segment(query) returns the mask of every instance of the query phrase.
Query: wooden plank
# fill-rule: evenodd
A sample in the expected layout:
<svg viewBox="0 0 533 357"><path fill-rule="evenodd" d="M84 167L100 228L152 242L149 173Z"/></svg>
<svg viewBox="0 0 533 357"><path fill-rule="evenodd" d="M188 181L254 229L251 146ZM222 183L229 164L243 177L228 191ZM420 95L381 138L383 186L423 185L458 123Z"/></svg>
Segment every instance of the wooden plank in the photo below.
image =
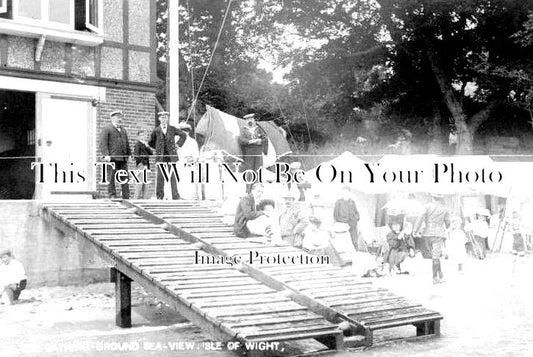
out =
<svg viewBox="0 0 533 357"><path fill-rule="evenodd" d="M190 253L198 251L198 248L193 246L184 244L172 245L161 244L157 245L143 245L139 246L127 245L118 245L111 243L107 245L114 248L114 250L120 253L143 253L162 252L170 254L192 254Z"/></svg>
<svg viewBox="0 0 533 357"><path fill-rule="evenodd" d="M88 225L107 223L108 222L120 224L127 223L138 223L147 222L141 218L137 216L132 216L125 218L121 219L111 218L101 218L97 219L79 218L73 218L69 219L69 221L77 225L81 224Z"/></svg>
<svg viewBox="0 0 533 357"><path fill-rule="evenodd" d="M214 287L216 288L223 287L229 287L246 286L252 284L250 281L242 280L240 281L235 281L229 282L219 281L215 283L211 282L202 283L194 284L188 283L190 284L186 284L164 283L168 288L175 291L183 291L183 290Z"/></svg>
<svg viewBox="0 0 533 357"><path fill-rule="evenodd" d="M392 294L377 294L373 296L363 296L359 298L353 297L349 295L343 300L328 300L320 299L320 301L345 313L349 313L352 308L356 309L360 306L367 306L368 303L370 307L375 303L380 303L384 302L395 301L399 303L406 301L408 301L403 298Z"/></svg>
<svg viewBox="0 0 533 357"><path fill-rule="evenodd" d="M84 229L87 233L93 236L97 236L120 235L139 235L157 233L166 233L165 231L160 229L161 228L148 228L150 229L146 229L140 230L139 229L133 230L111 230L111 229L103 231L97 230L88 229Z"/></svg>
<svg viewBox="0 0 533 357"><path fill-rule="evenodd" d="M291 335L298 334L300 339L310 338L306 336L313 336L317 332L328 332L330 333L339 331L337 327L333 326L329 326L320 324L316 326L307 326L299 328L289 328L281 329L277 331L260 331L254 332L250 331L249 333L243 332L245 333L238 333L247 339L266 338L270 337L274 338L278 337L282 339L284 334Z"/></svg>
<svg viewBox="0 0 533 357"><path fill-rule="evenodd" d="M260 289L268 289L264 291L271 291L271 289L262 284L259 283L251 285L231 285L211 287L188 287L185 289L173 289L178 295L187 297L191 296L196 297L208 296L210 294L224 294L228 296L233 294L237 294L242 295L249 291Z"/></svg>
<svg viewBox="0 0 533 357"><path fill-rule="evenodd" d="M373 330L376 330L395 327L415 324L424 322L429 321L433 321L437 322L443 318L440 314L436 313L435 315L418 316L411 318L405 317L407 318L393 320L389 320L381 322L373 322L368 324L369 328Z"/></svg>
<svg viewBox="0 0 533 357"><path fill-rule="evenodd" d="M245 338L251 342L276 342L296 340L305 339L318 339L321 337L325 337L334 335L335 336L341 335L341 331L333 330L331 331L321 331L323 332L317 331L312 333L304 334L294 333L296 334L286 334L282 336L263 336L256 338L249 336Z"/></svg>
<svg viewBox="0 0 533 357"><path fill-rule="evenodd" d="M249 309L243 310L232 310L224 309L224 311L220 311L217 309L213 309L215 310L210 313L217 318L227 317L232 316L248 316L269 313L274 313L285 312L292 311L290 312L299 311L304 311L308 309L300 304L295 306L289 306L281 308L282 307L275 307L266 308L262 310L253 310Z"/></svg>
<svg viewBox="0 0 533 357"><path fill-rule="evenodd" d="M178 247L183 246L190 245L190 243L173 239L162 239L142 240L144 239L132 240L117 239L115 240L110 240L106 242L106 245L110 247L144 247L148 248L153 247Z"/></svg>
<svg viewBox="0 0 533 357"><path fill-rule="evenodd" d="M192 300L209 298L218 297L238 297L244 294L260 294L269 293L273 291L269 288L263 285L259 285L255 287L244 288L240 290L239 289L217 290L213 292L206 292L205 289L199 289L198 291L194 291L188 290L181 295L185 296L188 299Z"/></svg>
<svg viewBox="0 0 533 357"><path fill-rule="evenodd" d="M353 316L353 315L362 316L359 314L384 313L393 313L400 312L407 309L414 308L418 308L423 306L417 303L407 302L400 303L396 301L394 301L388 304L382 304L374 305L366 304L357 308L348 308L345 310L341 310L342 312Z"/></svg>
<svg viewBox="0 0 533 357"><path fill-rule="evenodd" d="M368 325L400 320L416 318L425 318L428 316L434 316L439 314L421 307L415 307L413 308L408 308L396 310L381 311L375 312L362 313L350 314L350 318L355 318L365 324Z"/></svg>
<svg viewBox="0 0 533 357"><path fill-rule="evenodd" d="M281 297L269 298L261 297L263 298L251 299L240 299L224 300L209 302L198 302L194 301L193 304L201 308L223 308L225 309L234 306L244 307L245 306L253 306L254 309L259 305L276 302L281 304L285 302L292 301L286 297Z"/></svg>
<svg viewBox="0 0 533 357"><path fill-rule="evenodd" d="M230 323L226 323L229 327L234 328L238 328L256 326L274 325L282 323L310 322L321 321L322 319L321 317L317 317L318 315L313 316L300 316L284 318L274 318L262 319L251 321L246 322Z"/></svg>
<svg viewBox="0 0 533 357"><path fill-rule="evenodd" d="M317 321L305 321L282 322L274 324L267 324L250 326L238 329L240 334L269 334L292 333L298 331L310 331L314 329L321 328L328 328L332 330L338 329L338 327L328 322L325 322L321 319Z"/></svg>
<svg viewBox="0 0 533 357"><path fill-rule="evenodd" d="M134 222L132 223L102 223L90 224L76 223L76 226L84 230L91 231L96 230L119 229L141 229L152 228L157 227L152 224L147 222L139 223Z"/></svg>
<svg viewBox="0 0 533 357"><path fill-rule="evenodd" d="M134 235L130 236L126 235L122 235L118 236L114 235L99 234L96 239L103 241L126 241L124 240L133 241L141 241L147 239L163 239L171 241L180 242L184 242L190 244L190 242L187 242L167 232L161 232L157 233L144 234L143 236L138 235Z"/></svg>

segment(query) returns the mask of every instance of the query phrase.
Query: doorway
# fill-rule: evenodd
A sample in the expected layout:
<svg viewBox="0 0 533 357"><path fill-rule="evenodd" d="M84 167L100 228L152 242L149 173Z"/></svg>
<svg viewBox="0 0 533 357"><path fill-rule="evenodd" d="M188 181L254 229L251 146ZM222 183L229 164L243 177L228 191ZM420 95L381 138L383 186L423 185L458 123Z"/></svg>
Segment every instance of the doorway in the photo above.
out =
<svg viewBox="0 0 533 357"><path fill-rule="evenodd" d="M35 93L16 91L0 90L0 199L34 199L35 187L35 174L31 167L31 163L35 160L36 148L36 98Z"/></svg>

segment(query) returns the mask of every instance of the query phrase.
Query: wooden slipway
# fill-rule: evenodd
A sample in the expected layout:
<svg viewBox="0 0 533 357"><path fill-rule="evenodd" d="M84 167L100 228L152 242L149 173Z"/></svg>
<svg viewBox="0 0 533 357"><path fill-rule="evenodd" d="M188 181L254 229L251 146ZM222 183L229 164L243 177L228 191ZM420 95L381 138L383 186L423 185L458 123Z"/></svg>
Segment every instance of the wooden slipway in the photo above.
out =
<svg viewBox="0 0 533 357"><path fill-rule="evenodd" d="M290 295L293 300L335 323L341 320L349 322L351 326L350 331L345 331L345 335L351 334L365 336L363 341L358 340L354 343L347 343L348 346L372 345L374 331L401 326L414 326L415 337L438 336L440 332L440 321L443 317L437 312L428 309L415 302L412 302L385 289L377 287L371 282L365 279L358 278L342 269L331 265L297 264L247 264L249 251L257 251L266 256L306 254L295 247L279 247L256 243L234 236L231 227L224 224L221 216L203 202L193 201L132 201L124 204L137 209L138 213L156 223L166 224L170 231L191 242L201 242L206 249L214 254L233 256L237 255L243 257L243 270L252 277L264 282L273 288L291 291Z"/></svg>
<svg viewBox="0 0 533 357"><path fill-rule="evenodd" d="M309 256L295 247L277 247L254 242L233 236L232 227L224 225L221 215L204 203L195 201L87 201L83 203L43 203L41 209L42 216L67 235L86 239L95 245L100 256L112 266L111 279L116 284L117 326L131 327L130 282L134 280L218 341L238 341L243 345L247 342L290 342L297 340L315 339L331 350L373 345L373 331L400 326L413 326L414 338L440 335L441 315L356 277L340 268L329 265L299 264L266 264L247 263L250 251L258 252L264 256ZM224 264L196 264L195 259L196 254L224 257L242 257L242 262L236 265ZM243 351L250 355L272 355L271 351Z"/></svg>
<svg viewBox="0 0 533 357"><path fill-rule="evenodd" d="M40 212L44 219L69 236L87 240L96 246L99 255L112 266L111 279L116 285L116 324L122 327L131 327L131 280L135 281L213 337L217 341L237 341L243 346L248 342L290 342L296 340L316 339L332 351L344 348L342 332L337 324L312 311L309 307L293 301L287 290L274 288L231 265L225 264L199 265L194 263L195 253L209 254L208 248L177 236L163 226L145 218L118 202L104 201L93 201L82 203L43 203ZM276 355L273 351L248 350L243 348L238 351L253 355ZM188 208L188 215L201 212Z"/></svg>

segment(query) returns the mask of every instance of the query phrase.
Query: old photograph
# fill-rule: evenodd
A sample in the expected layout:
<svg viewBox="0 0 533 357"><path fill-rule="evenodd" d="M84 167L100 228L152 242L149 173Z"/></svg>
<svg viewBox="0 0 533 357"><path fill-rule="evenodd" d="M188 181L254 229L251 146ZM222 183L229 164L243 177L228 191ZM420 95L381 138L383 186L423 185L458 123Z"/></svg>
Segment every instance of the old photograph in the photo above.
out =
<svg viewBox="0 0 533 357"><path fill-rule="evenodd" d="M530 356L533 350L533 290L530 285L533 255L533 1L521 0L0 0L0 356L319 356Z"/></svg>

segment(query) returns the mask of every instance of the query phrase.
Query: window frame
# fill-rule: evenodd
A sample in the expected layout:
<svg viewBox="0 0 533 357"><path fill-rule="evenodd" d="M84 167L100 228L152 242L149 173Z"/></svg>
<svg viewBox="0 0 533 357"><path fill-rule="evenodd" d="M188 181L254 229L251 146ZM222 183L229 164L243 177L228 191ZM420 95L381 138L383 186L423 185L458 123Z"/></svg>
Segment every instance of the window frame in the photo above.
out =
<svg viewBox="0 0 533 357"><path fill-rule="evenodd" d="M12 20L21 23L36 25L38 25L49 28L57 29L75 31L75 4L74 0L68 0L70 5L69 18L69 22L68 24L52 21L49 20L49 14L50 0L41 0L41 19L34 19L20 15L19 14L19 10L20 0L12 0Z"/></svg>
<svg viewBox="0 0 533 357"><path fill-rule="evenodd" d="M7 13L8 10L7 5L7 1L9 0L0 0L0 14Z"/></svg>
<svg viewBox="0 0 533 357"><path fill-rule="evenodd" d="M85 24L86 28L98 34L102 35L103 33L103 0L93 0L97 2L96 8L97 12L97 22L99 22L95 25L92 24L90 18L90 0L85 0Z"/></svg>

